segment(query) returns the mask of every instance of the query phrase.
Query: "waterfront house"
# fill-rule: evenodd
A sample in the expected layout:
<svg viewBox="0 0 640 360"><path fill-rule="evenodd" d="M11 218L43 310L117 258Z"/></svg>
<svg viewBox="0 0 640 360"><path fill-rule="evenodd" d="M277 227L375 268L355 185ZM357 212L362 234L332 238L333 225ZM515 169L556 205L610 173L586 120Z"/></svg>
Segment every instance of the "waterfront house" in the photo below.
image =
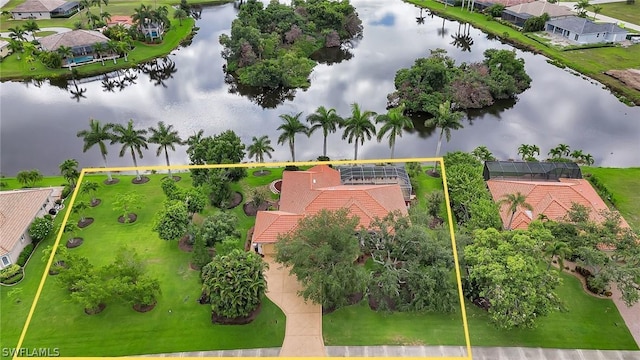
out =
<svg viewBox="0 0 640 360"><path fill-rule="evenodd" d="M589 44L605 42L620 42L625 40L628 32L624 29L612 23L596 23L588 19L575 16L553 19L547 22L545 26L545 30L550 33L556 35L566 38L572 42L580 44Z"/></svg>

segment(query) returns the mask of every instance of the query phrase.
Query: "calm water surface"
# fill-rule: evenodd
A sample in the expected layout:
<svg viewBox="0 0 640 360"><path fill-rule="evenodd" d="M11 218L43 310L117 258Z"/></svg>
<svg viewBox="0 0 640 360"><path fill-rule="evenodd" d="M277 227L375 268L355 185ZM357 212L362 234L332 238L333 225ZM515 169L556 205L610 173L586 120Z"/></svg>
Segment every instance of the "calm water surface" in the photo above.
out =
<svg viewBox="0 0 640 360"><path fill-rule="evenodd" d="M467 29L473 41L468 52L454 46L452 35L465 31L465 26L427 15L424 24L417 24L418 9L400 1L378 0L352 0L364 24L364 36L349 49L353 58L337 63L319 65L313 70L310 89L296 91L276 104L268 103L271 97L259 94L250 98L230 91L232 87L224 81L218 36L228 32L237 10L231 4L205 9L198 23L200 29L190 46L174 51L167 61L147 66L146 73L133 70L127 73L138 78L126 81L126 73L114 74L113 81L121 80L122 86L112 86L100 79L68 84L6 82L1 84L0 101L0 171L10 177L20 170L36 168L47 174L57 174L59 163L68 158L77 158L82 167L102 166L101 158L97 147L82 154L82 140L76 137L76 132L87 127L90 117L106 122L126 123L131 118L141 128L153 127L160 119L173 125L184 138L201 129L212 135L231 128L249 145L253 136L269 135L275 148L273 160L285 161L290 159L288 147L276 145L280 114L304 111L304 117L321 105L335 108L343 117L349 114L349 103L358 102L363 108L382 113L385 109L387 94L393 90L393 77L399 68L411 66L416 58L427 56L430 49L443 48L458 62L481 61L486 48L513 49L472 28ZM592 154L598 166L640 166L640 108L627 107L599 85L548 64L545 57L516 50L518 57L525 58L526 70L533 79L532 86L515 101L500 104L486 111L476 111L465 120L463 129L453 132L451 142L443 144L443 152L457 150L469 151L484 144L499 158L517 158L517 148L521 143L537 144L545 154L550 148L563 143ZM434 155L438 137L416 120L417 129L398 139L396 157L426 157ZM317 133L308 138L299 135L296 143L297 159L315 159L322 152L322 134ZM341 140L341 134L332 134L329 139L329 156L334 159L353 158L353 145ZM359 150L359 158L385 158L389 156L387 142L368 141ZM118 157L119 147L113 144L110 148L109 161L111 166L131 166L130 156ZM154 156L156 148L150 145L139 165L163 164L165 159ZM170 155L173 164L188 163L183 146ZM265 109L259 102L272 106Z"/></svg>

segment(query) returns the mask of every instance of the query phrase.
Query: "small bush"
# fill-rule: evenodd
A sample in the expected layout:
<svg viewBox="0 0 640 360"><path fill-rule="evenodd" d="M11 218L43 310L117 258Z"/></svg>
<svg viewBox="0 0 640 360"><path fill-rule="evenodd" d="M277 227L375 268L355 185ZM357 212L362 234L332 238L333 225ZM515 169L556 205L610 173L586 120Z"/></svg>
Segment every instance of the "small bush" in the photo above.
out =
<svg viewBox="0 0 640 360"><path fill-rule="evenodd" d="M485 9L485 13L492 17L501 17L503 12L505 8L505 6L500 4L495 4Z"/></svg>
<svg viewBox="0 0 640 360"><path fill-rule="evenodd" d="M6 280L12 277L17 274L21 271L21 267L17 264L13 264L1 270L0 271L0 281L4 282Z"/></svg>
<svg viewBox="0 0 640 360"><path fill-rule="evenodd" d="M22 251L19 256L17 262L18 266L25 266L26 263L29 257L33 251L34 249L34 244L28 244Z"/></svg>
<svg viewBox="0 0 640 360"><path fill-rule="evenodd" d="M291 165L287 165L284 170L287 171L299 171L299 167L297 166Z"/></svg>
<svg viewBox="0 0 640 360"><path fill-rule="evenodd" d="M9 285L14 284L20 281L24 276L25 275L21 272L18 272L18 273L9 278L2 280L2 283Z"/></svg>
<svg viewBox="0 0 640 360"><path fill-rule="evenodd" d="M65 199L70 195L73 190L70 185L66 184L63 189L61 193L61 197L64 199Z"/></svg>

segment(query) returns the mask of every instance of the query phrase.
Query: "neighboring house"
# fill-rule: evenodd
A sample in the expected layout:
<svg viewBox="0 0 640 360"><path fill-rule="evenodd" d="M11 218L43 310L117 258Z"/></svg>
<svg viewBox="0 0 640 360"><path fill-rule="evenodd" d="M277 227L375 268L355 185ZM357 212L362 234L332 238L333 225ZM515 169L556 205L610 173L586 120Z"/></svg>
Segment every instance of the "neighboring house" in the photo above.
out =
<svg viewBox="0 0 640 360"><path fill-rule="evenodd" d="M260 245L263 252L268 254L275 252L273 247L279 236L295 230L299 220L306 216L314 215L324 209L333 211L344 208L348 209L350 215L359 217L359 226L365 229L369 227L374 218L382 218L389 213L397 210L404 215L408 214L401 188L399 184L375 185L342 185L339 172L325 165L318 165L306 171L284 171L283 175L279 207L278 211L258 211L256 219L256 223L252 238L252 245Z"/></svg>
<svg viewBox="0 0 640 360"><path fill-rule="evenodd" d="M586 206L590 211L591 220L601 222L603 218L600 212L609 209L588 181L583 179L579 167L574 163L490 161L485 163L484 176L488 188L495 202L503 200L506 195L520 193L526 197L526 201L534 210L529 210L521 207L516 211L511 224L511 229L526 229L531 221L536 220L541 214L554 221L563 220L573 204L577 203ZM508 224L512 215L508 208L509 204L501 204L500 214L505 228ZM623 218L621 226L628 226Z"/></svg>
<svg viewBox="0 0 640 360"><path fill-rule="evenodd" d="M619 42L624 41L628 32L615 24L611 23L596 23L588 19L575 16L570 17L554 19L547 22L545 26L545 30L552 34L564 37L573 42L580 44L589 44L603 42Z"/></svg>
<svg viewBox="0 0 640 360"><path fill-rule="evenodd" d="M152 41L156 39L162 39L164 32L164 24L161 22L154 22L149 19L145 19L144 23L140 24L138 28L142 33L145 37Z"/></svg>
<svg viewBox="0 0 640 360"><path fill-rule="evenodd" d="M110 17L112 18L107 22L107 27L113 27L111 26L121 25L128 29L129 28L133 25L133 21L131 17L132 16L115 15Z"/></svg>
<svg viewBox="0 0 640 360"><path fill-rule="evenodd" d="M29 227L35 218L44 216L54 206L56 193L60 193L54 188L49 188L45 189L20 190L10 191L0 191L0 269L4 268L16 262L21 252L31 241L28 232Z"/></svg>
<svg viewBox="0 0 640 360"><path fill-rule="evenodd" d="M9 42L4 40L0 40L0 58L3 58L9 55L10 55Z"/></svg>
<svg viewBox="0 0 640 360"><path fill-rule="evenodd" d="M13 19L49 19L53 17L67 17L72 15L78 11L78 2L67 2L63 0L26 0L25 2L15 7L11 12Z"/></svg>
<svg viewBox="0 0 640 360"><path fill-rule="evenodd" d="M502 6L508 7L524 3L532 2L537 0L482 0L473 2L474 9L481 11L495 4L504 5Z"/></svg>
<svg viewBox="0 0 640 360"><path fill-rule="evenodd" d="M73 57L69 59L66 59L67 63L62 65L68 65L68 62L77 63L81 63L93 61L94 55L93 46L98 43L106 43L110 40L101 33L97 31L87 30L74 30L69 32L59 33L47 36L39 39L42 48L47 51L55 51L62 46L70 47L73 53Z"/></svg>
<svg viewBox="0 0 640 360"><path fill-rule="evenodd" d="M523 27L526 20L532 17L539 17L546 13L549 15L550 19L567 16L573 16L574 14L571 10L566 7L546 2L547 1L534 1L534 2L519 4L505 8L502 14L502 19L510 22L518 26Z"/></svg>

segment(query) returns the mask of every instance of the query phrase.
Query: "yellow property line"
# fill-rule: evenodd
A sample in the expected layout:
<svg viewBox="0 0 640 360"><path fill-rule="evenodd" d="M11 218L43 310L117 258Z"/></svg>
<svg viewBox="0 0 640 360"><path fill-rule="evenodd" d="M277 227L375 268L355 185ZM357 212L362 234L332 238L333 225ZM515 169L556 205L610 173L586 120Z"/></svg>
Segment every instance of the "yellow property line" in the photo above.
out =
<svg viewBox="0 0 640 360"><path fill-rule="evenodd" d="M449 200L449 195L443 158L409 158L387 159L319 161L293 162L256 163L189 165L154 166L95 168L84 168L81 172L56 238L55 242L32 304L18 342L16 349L21 349L23 343L38 302L51 265L62 237L64 228L69 218L84 177L87 173L137 171L187 170L194 169L233 168L251 168L297 166L309 166L325 164L338 165L348 165L402 163L416 162L421 163L431 162L440 164L451 240L456 274L456 278L467 353L466 357L432 357L406 358L411 359L455 360L472 359L472 353L462 286L461 276L453 223L452 211ZM22 359L35 359L32 357L19 357L20 351L16 351L13 360ZM62 358L37 357L41 359L67 359ZM94 357L94 359L110 359L107 357ZM140 359L155 359L153 358L145 357ZM68 359L78 359L73 356ZM315 358L303 358L306 360ZM301 358L289 358L293 359L303 359Z"/></svg>

